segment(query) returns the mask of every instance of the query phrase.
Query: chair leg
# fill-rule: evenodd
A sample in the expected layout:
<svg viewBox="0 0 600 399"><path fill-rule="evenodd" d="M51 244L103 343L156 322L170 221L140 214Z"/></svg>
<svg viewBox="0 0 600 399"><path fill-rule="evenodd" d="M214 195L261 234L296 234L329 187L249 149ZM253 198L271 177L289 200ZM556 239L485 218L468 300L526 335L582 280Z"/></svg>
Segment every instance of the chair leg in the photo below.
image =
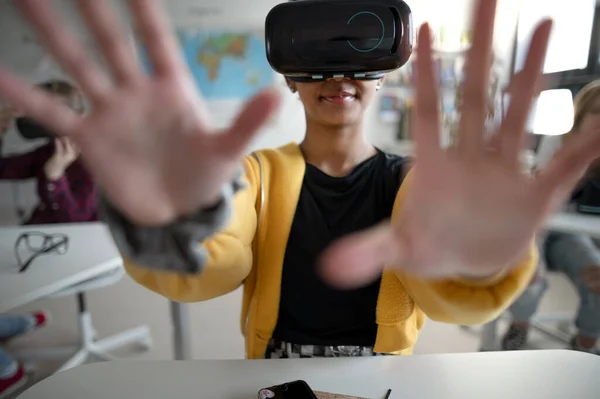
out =
<svg viewBox="0 0 600 399"><path fill-rule="evenodd" d="M85 293L82 292L77 294L78 310L77 315L77 319L79 334L79 345L72 347L66 347L46 348L35 350L25 350L15 353L16 357L28 362L36 359L55 358L63 359L68 358L58 371L62 371L85 363L91 358L96 358L97 360L108 361L116 359L107 352L132 343L138 343L142 349L150 349L152 345L152 339L149 326L140 326L100 340L96 339L97 333L93 326L92 315L87 309Z"/></svg>
<svg viewBox="0 0 600 399"><path fill-rule="evenodd" d="M148 326L142 326L128 330L100 340L96 339L97 333L93 326L91 313L87 311L86 303L84 293L78 294L79 310L79 322L83 348L97 357L104 360L111 360L114 358L108 352L121 347L134 343L138 343L140 347L146 350L150 349L152 345L150 330Z"/></svg>
<svg viewBox="0 0 600 399"><path fill-rule="evenodd" d="M480 344L480 351L494 351L498 349L497 338L497 327L498 321L497 319L483 325L482 328Z"/></svg>
<svg viewBox="0 0 600 399"><path fill-rule="evenodd" d="M549 338L560 342L565 344L569 344L571 340L571 336L568 334L558 329L554 329L550 327L544 325L539 322L533 321L530 326L537 331L543 334Z"/></svg>
<svg viewBox="0 0 600 399"><path fill-rule="evenodd" d="M114 349L128 345L132 343L138 343L143 349L151 349L152 342L149 327L147 326L140 326L103 339L99 340L94 343L94 351L109 352Z"/></svg>
<svg viewBox="0 0 600 399"><path fill-rule="evenodd" d="M63 371L71 368L85 364L89 356L89 351L85 349L81 349L66 362L61 366L57 372Z"/></svg>
<svg viewBox="0 0 600 399"><path fill-rule="evenodd" d="M118 359L109 354L98 350L97 349L93 349L89 351L89 353L93 359L94 357L96 360L103 361L114 361Z"/></svg>

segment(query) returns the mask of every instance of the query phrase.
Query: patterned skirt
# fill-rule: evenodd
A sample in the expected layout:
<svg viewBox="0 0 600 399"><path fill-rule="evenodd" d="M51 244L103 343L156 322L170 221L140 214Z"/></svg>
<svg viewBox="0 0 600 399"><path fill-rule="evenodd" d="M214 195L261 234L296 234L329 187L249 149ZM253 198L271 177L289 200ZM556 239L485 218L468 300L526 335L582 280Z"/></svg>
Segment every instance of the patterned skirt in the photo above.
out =
<svg viewBox="0 0 600 399"><path fill-rule="evenodd" d="M274 339L270 339L265 355L266 359L306 358L324 358L347 357L358 357L387 356L391 354L379 353L374 352L372 347L344 345L335 346L319 345L303 345L293 344Z"/></svg>

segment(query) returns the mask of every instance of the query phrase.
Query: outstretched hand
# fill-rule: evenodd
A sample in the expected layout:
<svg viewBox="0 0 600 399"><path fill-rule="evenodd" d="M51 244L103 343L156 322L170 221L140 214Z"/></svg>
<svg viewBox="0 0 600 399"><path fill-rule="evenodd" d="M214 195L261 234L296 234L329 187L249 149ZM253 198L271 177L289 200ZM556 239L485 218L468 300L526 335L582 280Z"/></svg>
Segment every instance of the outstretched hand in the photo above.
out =
<svg viewBox="0 0 600 399"><path fill-rule="evenodd" d="M161 225L206 206L214 205L220 198L223 185L234 176L249 142L274 111L279 102L278 94L271 90L260 93L246 105L230 128L220 132L212 129L203 103L187 70L173 35L156 0L128 0L131 13L148 51L154 70L153 76L146 76L141 69L130 41L117 23L118 19L106 0L76 0L82 16L96 39L109 70L103 71L91 61L81 42L70 33L57 17L49 1L19 0L16 4L32 24L41 41L82 90L91 104L91 111L82 118L54 97L24 83L11 73L0 68L0 96L61 136L69 137L80 150L83 161L112 203L132 221L141 225Z"/></svg>
<svg viewBox="0 0 600 399"><path fill-rule="evenodd" d="M416 165L407 182L399 215L395 221L343 239L331 247L323 257L324 275L332 282L343 287L359 285L373 279L388 265L415 275L438 279L460 277L477 279L493 276L516 266L524 256L537 231L542 228L546 218L565 201L580 177L595 158L600 156L600 131L580 132L577 139L563 147L546 169L533 178L522 172L519 156L523 148L526 123L533 100L536 96L551 27L551 21L542 22L534 33L524 68L519 75L518 85L513 85L510 107L493 140L486 140L484 133L491 54L496 5L496 0L479 0L477 4L472 47L468 53L458 144L447 151L440 147L440 122L439 95L432 57L431 34L427 24L420 29L418 40L416 95L414 133L416 141Z"/></svg>

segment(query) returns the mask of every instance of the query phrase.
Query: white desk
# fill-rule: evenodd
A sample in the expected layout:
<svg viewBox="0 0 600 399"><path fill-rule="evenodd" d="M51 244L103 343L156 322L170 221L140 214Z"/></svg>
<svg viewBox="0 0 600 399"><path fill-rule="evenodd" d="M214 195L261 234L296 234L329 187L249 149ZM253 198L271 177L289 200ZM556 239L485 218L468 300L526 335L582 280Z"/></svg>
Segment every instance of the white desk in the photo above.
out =
<svg viewBox="0 0 600 399"><path fill-rule="evenodd" d="M557 231L567 233L583 234L600 239L600 215L588 215L580 213L570 212L560 212L549 219L546 226L548 230Z"/></svg>
<svg viewBox="0 0 600 399"><path fill-rule="evenodd" d="M83 366L59 373L37 384L22 395L21 399L57 398L66 399L138 399L168 398L187 399L244 399L255 398L259 388L303 378L315 390L362 396L375 399L382 399L387 389L392 388L391 398L406 399L563 399L567 398L596 399L600 397L600 357L571 351L506 352L394 357L274 360L173 361L136 361L101 363Z"/></svg>
<svg viewBox="0 0 600 399"><path fill-rule="evenodd" d="M27 226L0 228L0 313L4 312L61 291L72 286L99 276L122 268L122 261L109 233L103 224L96 223L88 224L51 225L41 226ZM51 253L42 255L35 259L25 273L19 273L14 250L14 246L18 236L25 231L37 231L45 233L62 233L68 235L69 239L68 253L62 255Z"/></svg>
<svg viewBox="0 0 600 399"><path fill-rule="evenodd" d="M114 283L124 275L121 257L106 226L100 223L78 223L59 225L27 226L0 228L0 313L7 311L36 300L55 296L78 295L78 320L80 336L80 345L75 347L50 348L43 350L24 352L17 356L25 360L42 357L62 357L73 355L63 366L62 370L82 364L91 356L104 360L112 360L108 351L129 343L136 342L147 348L151 345L150 332L148 326L141 326L101 340L97 340L90 313L86 309L84 292L87 290ZM20 234L34 231L46 234L61 233L68 236L68 251L63 255L52 252L38 256L24 273L20 273L14 250L15 243Z"/></svg>

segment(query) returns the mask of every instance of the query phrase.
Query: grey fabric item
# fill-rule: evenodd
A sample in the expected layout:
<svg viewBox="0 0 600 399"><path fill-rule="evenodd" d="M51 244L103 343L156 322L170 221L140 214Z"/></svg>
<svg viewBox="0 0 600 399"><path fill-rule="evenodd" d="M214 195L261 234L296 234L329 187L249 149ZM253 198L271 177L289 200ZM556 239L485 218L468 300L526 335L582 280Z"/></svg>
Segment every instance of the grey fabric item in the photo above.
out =
<svg viewBox="0 0 600 399"><path fill-rule="evenodd" d="M223 229L230 219L233 213L232 201L236 192L244 188L241 170L232 182L224 186L221 201L213 208L200 210L195 214L162 227L143 227L134 225L122 214L101 194L99 203L101 219L107 223L119 251L126 257L140 267L162 271L176 272L182 274L196 274L202 271L206 263L208 256L200 243Z"/></svg>

